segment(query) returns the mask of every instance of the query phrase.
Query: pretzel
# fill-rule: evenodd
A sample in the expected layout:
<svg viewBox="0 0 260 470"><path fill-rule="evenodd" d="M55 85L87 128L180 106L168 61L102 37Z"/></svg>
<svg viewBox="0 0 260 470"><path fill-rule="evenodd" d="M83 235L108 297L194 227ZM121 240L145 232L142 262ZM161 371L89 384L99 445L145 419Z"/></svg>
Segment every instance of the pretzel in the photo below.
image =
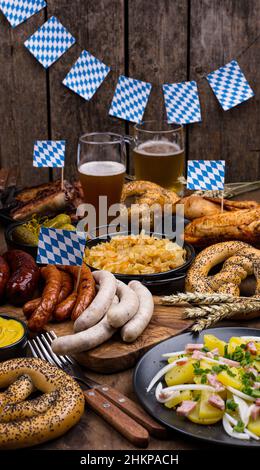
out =
<svg viewBox="0 0 260 470"><path fill-rule="evenodd" d="M6 361L0 364L0 389L8 387L6 391L0 394L0 449L22 448L39 444L58 437L63 434L79 421L84 411L84 395L77 383L71 377L61 370L43 360L34 358L20 358ZM36 388L43 394L33 400L26 400Z"/></svg>
<svg viewBox="0 0 260 470"><path fill-rule="evenodd" d="M215 244L203 250L196 258L188 272L186 279L186 291L190 292L211 293L218 292L216 293L231 294L235 296L240 296L240 283L248 276L254 274L256 281L256 295L260 294L260 251L243 242L234 241ZM211 269L221 263L223 263L222 269L216 275L209 275Z"/></svg>

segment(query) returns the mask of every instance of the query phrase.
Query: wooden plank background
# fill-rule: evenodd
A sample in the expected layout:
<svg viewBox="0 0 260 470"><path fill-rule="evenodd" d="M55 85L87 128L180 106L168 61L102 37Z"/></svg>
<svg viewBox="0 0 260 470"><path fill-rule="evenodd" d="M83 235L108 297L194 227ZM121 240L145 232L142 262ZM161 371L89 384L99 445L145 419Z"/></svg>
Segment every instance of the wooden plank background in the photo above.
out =
<svg viewBox="0 0 260 470"><path fill-rule="evenodd" d="M133 125L107 115L118 77L121 73L153 83L153 89L144 117L150 119L163 118L165 112L160 84L191 79L199 80L203 123L186 126L187 159L227 159L227 181L247 181L260 179L260 67L260 38L249 48L259 34L260 12L260 0L72 0L48 0L47 8L13 30L1 12L0 15L0 168L19 164L21 176L20 181L23 186L35 184L57 177L51 171L32 168L32 152L34 139L67 139L66 177L70 178L76 176L76 160L77 138L84 132L107 130L122 133L131 133ZM65 55L46 72L22 44L48 17L55 14L76 38L78 42ZM223 112L205 80L201 79L204 75L237 57L257 96L229 112ZM112 67L112 71L91 101L87 102L62 85L62 81L84 47Z"/></svg>

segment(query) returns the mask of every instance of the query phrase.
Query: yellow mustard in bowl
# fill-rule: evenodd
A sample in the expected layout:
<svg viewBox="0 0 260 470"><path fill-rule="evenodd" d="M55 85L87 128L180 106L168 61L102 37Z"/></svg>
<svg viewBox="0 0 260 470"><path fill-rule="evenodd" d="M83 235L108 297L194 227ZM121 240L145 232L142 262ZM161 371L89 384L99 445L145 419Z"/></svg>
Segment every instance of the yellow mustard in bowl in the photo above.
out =
<svg viewBox="0 0 260 470"><path fill-rule="evenodd" d="M2 348L10 345L15 343L21 339L24 335L25 331L23 326L20 322L13 319L10 319L4 318L0 316L0 348Z"/></svg>

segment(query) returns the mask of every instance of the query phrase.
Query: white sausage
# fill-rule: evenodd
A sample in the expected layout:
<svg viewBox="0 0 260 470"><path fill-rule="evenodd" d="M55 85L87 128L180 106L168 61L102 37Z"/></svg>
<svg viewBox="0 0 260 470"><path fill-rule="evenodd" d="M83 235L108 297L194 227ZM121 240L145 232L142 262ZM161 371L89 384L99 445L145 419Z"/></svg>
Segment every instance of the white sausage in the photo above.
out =
<svg viewBox="0 0 260 470"><path fill-rule="evenodd" d="M137 295L139 299L139 308L137 312L133 318L121 328L121 336L124 342L132 342L136 340L142 333L148 325L152 317L154 309L154 304L153 297L149 290L138 281L131 281L128 285Z"/></svg>
<svg viewBox="0 0 260 470"><path fill-rule="evenodd" d="M74 331L77 332L85 330L93 326L99 322L104 316L108 310L112 303L115 295L117 286L116 279L113 274L107 271L96 271L92 273L95 280L99 285L99 289L97 295L91 303L74 323Z"/></svg>
<svg viewBox="0 0 260 470"><path fill-rule="evenodd" d="M95 325L87 330L76 333L69 335L56 338L52 343L52 348L55 353L60 354L71 354L78 353L92 349L108 340L115 333L116 329L112 328L109 324L107 320L107 316L105 315L100 322Z"/></svg>
<svg viewBox="0 0 260 470"><path fill-rule="evenodd" d="M107 314L108 321L112 327L117 328L121 327L131 319L136 313L138 309L139 305L139 300L135 292L129 287L121 281L117 281L117 290L116 292L119 299L119 303L117 305L113 304L110 307Z"/></svg>

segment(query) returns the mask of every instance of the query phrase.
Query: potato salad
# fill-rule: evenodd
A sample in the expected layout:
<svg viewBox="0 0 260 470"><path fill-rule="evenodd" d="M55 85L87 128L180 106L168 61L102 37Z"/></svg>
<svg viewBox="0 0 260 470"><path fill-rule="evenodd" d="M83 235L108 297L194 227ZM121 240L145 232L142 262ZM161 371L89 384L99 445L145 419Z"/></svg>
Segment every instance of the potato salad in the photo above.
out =
<svg viewBox="0 0 260 470"><path fill-rule="evenodd" d="M231 337L228 343L212 335L204 335L204 343L188 343L183 351L171 352L163 354L163 359L167 360L168 364L160 370L153 378L147 388L148 393L156 384L155 393L157 401L167 408L175 410L177 414L197 424L204 425L212 425L222 420L224 431L234 438L243 440L260 439L260 337ZM164 384L159 380L164 379Z"/></svg>

